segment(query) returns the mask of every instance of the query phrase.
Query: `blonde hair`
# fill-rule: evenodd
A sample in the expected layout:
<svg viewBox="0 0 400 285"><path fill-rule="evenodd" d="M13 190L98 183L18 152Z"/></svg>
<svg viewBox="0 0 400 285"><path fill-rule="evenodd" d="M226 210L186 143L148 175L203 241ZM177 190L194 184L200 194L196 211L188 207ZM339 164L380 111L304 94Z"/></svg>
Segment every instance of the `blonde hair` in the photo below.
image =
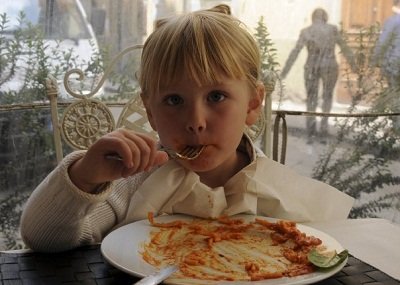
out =
<svg viewBox="0 0 400 285"><path fill-rule="evenodd" d="M230 8L226 5L220 5L210 9L193 12L182 15L164 19L157 22L155 30L146 41L143 48L141 63L141 67L139 71L139 82L143 95L152 94L159 91L160 86L169 86L186 75L200 86L206 84L213 84L221 82L223 76L238 79L246 79L255 86L259 78L261 65L260 54L256 41L245 28L242 22L230 15Z"/></svg>

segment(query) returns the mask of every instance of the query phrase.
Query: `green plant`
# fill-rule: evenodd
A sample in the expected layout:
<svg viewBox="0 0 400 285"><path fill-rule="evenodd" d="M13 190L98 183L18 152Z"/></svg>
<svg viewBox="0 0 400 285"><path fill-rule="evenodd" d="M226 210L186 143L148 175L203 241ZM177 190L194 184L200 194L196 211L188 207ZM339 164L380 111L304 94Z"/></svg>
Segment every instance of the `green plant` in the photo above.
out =
<svg viewBox="0 0 400 285"><path fill-rule="evenodd" d="M71 52L63 52L59 50L58 46L50 47L44 40L42 32L38 26L34 26L26 19L25 15L22 11L19 15L17 28L10 33L6 28L9 21L6 14L1 14L0 35L0 50L5 52L0 53L0 80L1 93L0 104L8 104L29 103L47 100L45 90L45 81L50 73L55 76L59 76L73 63L71 59ZM18 84L12 88L5 88L4 85L12 80Z"/></svg>
<svg viewBox="0 0 400 285"><path fill-rule="evenodd" d="M20 37L21 37L20 33L16 32L14 38L9 40L5 37L4 32L7 28L7 24L9 21L6 14L0 14L0 58L0 86L9 81L15 74L18 52L20 48ZM21 23L22 19L18 19L18 22Z"/></svg>
<svg viewBox="0 0 400 285"><path fill-rule="evenodd" d="M267 27L264 22L262 15L257 23L256 31L254 36L259 45L261 60L261 67L262 77L261 79L269 95L272 96L272 91L277 90L279 106L284 94L284 86L280 76L279 64L277 60L277 51L271 38ZM271 111L267 100L272 101L272 98L265 98L266 103L264 106L264 113L267 114ZM266 136L262 136L260 144L263 148L266 144Z"/></svg>
<svg viewBox="0 0 400 285"><path fill-rule="evenodd" d="M31 192L56 165L55 153L52 135L52 128L49 109L36 109L34 104L48 102L46 91L46 80L50 74L61 83L66 71L73 68L81 69L85 75L85 80L73 80L71 84L74 91L91 91L96 87L98 79L110 63L107 46L100 51L92 41L91 59L85 61L71 48L67 50L62 48L63 41L47 41L40 26L32 25L26 18L25 14L21 12L18 17L17 24L14 30L9 29L10 20L5 13L0 15L0 184L0 207L1 215L0 224L1 238L4 243L4 249L11 249L20 248L22 244L18 233L20 216L23 205ZM108 86L114 95L104 96L100 100L108 100L121 101L129 99L130 93L136 89L137 84L134 79L136 63L138 59L137 54L125 60L128 64L117 66L108 79ZM32 108L9 108L26 105ZM61 100L72 98L62 94ZM71 151L67 146L64 152Z"/></svg>
<svg viewBox="0 0 400 285"><path fill-rule="evenodd" d="M0 139L1 144L0 153L2 157L0 164L0 171L1 181L0 186L1 194L0 208L1 214L0 227L6 249L20 248L21 244L18 233L19 219L22 207L28 196L27 189L34 186L54 164L50 162L53 154L50 138L50 132L46 127L46 118L42 112L35 110L29 112L9 111L0 113L0 127L2 135ZM49 72L46 51L47 47L43 41L39 29L26 21L24 13L20 13L18 17L18 28L11 33L7 30L9 21L6 14L0 15L0 105L30 103L45 100L44 80ZM7 87L10 82L17 83L14 89ZM39 166L40 162L49 162L43 167ZM36 152L40 149L41 158L37 157ZM40 174L39 170L45 173Z"/></svg>
<svg viewBox="0 0 400 285"><path fill-rule="evenodd" d="M119 60L114 64L117 66L111 66L112 62L107 59L112 59L108 51L108 47L104 47L102 50L102 54L104 59L104 66L106 66L105 70L112 67L111 72L107 77L108 81L108 90L106 90L106 96L103 96L102 100L118 102L126 102L132 98L132 93L139 89L138 83L136 77L140 60L140 48L135 52L131 52L125 55Z"/></svg>
<svg viewBox="0 0 400 285"><path fill-rule="evenodd" d="M279 74L278 76L279 68L279 64L276 59L277 57L276 53L277 51L271 39L270 40L270 35L267 26L265 25L263 16L262 15L257 23L256 32L254 36L257 41L258 42L261 56L261 69L264 77L263 80L265 85L274 84L279 78Z"/></svg>
<svg viewBox="0 0 400 285"><path fill-rule="evenodd" d="M21 239L17 230L19 226L19 222L22 211L23 206L27 199L30 193L21 193L17 192L9 195L4 200L0 201L0 227L1 233L4 239L5 247L7 249L21 249L25 247Z"/></svg>
<svg viewBox="0 0 400 285"><path fill-rule="evenodd" d="M25 14L21 12L18 17L18 24L16 29L11 31L7 29L10 22L6 14L0 14L0 106L14 106L32 104L32 109L4 109L0 114L0 209L1 213L0 228L5 249L12 249L21 247L20 238L18 232L19 220L23 205L32 190L56 165L49 109L35 109L33 103L47 102L45 83L47 78L50 74L57 78L61 81L61 76L70 68L80 68L89 74L97 74L102 72L103 67L100 53L94 53L89 62L84 62L75 55L73 49L65 50L61 49L59 40L55 45L51 45L45 40L42 30L37 26L33 25L26 19Z"/></svg>
<svg viewBox="0 0 400 285"><path fill-rule="evenodd" d="M338 131L335 140L320 157L313 171L313 177L329 184L357 199L361 198L363 194L375 193L377 197L373 200L357 203L350 213L350 217L355 218L359 217L376 216L384 209L394 208L400 199L400 192L396 191L392 193L380 195L379 190L386 187L400 185L400 176L393 174L393 167L400 156L400 144L399 129L395 127L395 117L379 115L390 112L397 111L392 107L397 105L398 93L387 88L384 80L375 66L371 65L370 61L373 57L373 52L377 37L378 26L373 26L362 30L355 38L354 43L356 55L356 74L346 73L347 87L352 96L352 101L348 110L349 114L355 114L360 103L367 102L370 106L367 110L341 120L337 120L336 124Z"/></svg>
<svg viewBox="0 0 400 285"><path fill-rule="evenodd" d="M257 23L256 31L254 36L259 46L261 57L261 62L262 80L267 89L273 90L277 90L277 92L279 103L283 99L284 91L284 86L282 81L280 77L280 65L277 59L277 51L271 38L267 27L264 22L262 15ZM275 87L278 83L278 88Z"/></svg>

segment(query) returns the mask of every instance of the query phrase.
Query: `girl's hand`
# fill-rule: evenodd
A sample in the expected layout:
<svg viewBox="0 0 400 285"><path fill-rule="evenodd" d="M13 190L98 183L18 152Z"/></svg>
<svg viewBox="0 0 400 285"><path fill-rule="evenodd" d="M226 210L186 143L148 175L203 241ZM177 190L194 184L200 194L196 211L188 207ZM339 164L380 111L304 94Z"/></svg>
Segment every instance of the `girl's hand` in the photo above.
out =
<svg viewBox="0 0 400 285"><path fill-rule="evenodd" d="M69 169L69 174L72 181L77 187L86 192L93 192L103 183L130 176L139 172L147 171L156 166L164 164L168 159L168 155L164 152L158 150L156 141L148 136L125 129L119 129L104 136L97 141L89 148L84 157L75 162ZM107 159L106 156L111 154L117 154L122 157L122 161Z"/></svg>

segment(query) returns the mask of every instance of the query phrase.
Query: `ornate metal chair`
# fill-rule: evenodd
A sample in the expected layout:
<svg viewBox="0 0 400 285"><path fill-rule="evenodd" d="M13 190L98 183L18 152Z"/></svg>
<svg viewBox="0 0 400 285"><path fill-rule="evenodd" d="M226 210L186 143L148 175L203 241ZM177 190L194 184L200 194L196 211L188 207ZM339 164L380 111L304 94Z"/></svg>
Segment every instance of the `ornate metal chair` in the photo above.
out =
<svg viewBox="0 0 400 285"><path fill-rule="evenodd" d="M127 48L121 52L111 61L110 65L104 73L94 90L87 94L76 93L70 86L70 77L73 75L78 75L78 80L84 80L84 74L82 70L78 69L69 70L64 77L64 84L66 92L75 99L72 103L68 103L62 115L59 114L60 101L58 103L59 91L55 77L49 77L47 81L47 94L50 101L56 157L58 162L63 158L63 152L62 143L64 142L73 149L83 150L86 149L100 137L118 128L123 127L154 136L156 139L157 135L152 129L147 119L146 112L138 92L132 94L132 99L123 106L121 112L116 121L112 112L107 104L96 99L92 98L100 89L116 63L126 54L143 47L140 45L135 45ZM247 132L253 140L258 140L263 133L262 146L267 155L270 155L271 137L271 131L264 130L271 130L271 100L266 100L265 112L262 112L258 122L252 126L248 128ZM267 99L273 90L273 88L267 88Z"/></svg>

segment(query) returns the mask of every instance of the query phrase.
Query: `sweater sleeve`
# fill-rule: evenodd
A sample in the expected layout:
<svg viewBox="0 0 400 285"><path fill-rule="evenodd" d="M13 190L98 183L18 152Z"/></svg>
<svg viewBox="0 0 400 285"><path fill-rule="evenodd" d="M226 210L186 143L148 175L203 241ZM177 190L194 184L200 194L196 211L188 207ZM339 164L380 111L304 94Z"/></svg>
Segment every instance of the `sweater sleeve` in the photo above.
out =
<svg viewBox="0 0 400 285"><path fill-rule="evenodd" d="M38 185L29 198L22 213L20 229L22 238L27 246L33 250L49 252L63 251L83 245L97 243L124 219L129 203L129 198L137 188L137 182L133 178L129 184L129 179L123 179L105 184L101 192L97 194L90 194L82 191L76 187L70 179L68 173L68 167L84 154L83 150L69 155Z"/></svg>

